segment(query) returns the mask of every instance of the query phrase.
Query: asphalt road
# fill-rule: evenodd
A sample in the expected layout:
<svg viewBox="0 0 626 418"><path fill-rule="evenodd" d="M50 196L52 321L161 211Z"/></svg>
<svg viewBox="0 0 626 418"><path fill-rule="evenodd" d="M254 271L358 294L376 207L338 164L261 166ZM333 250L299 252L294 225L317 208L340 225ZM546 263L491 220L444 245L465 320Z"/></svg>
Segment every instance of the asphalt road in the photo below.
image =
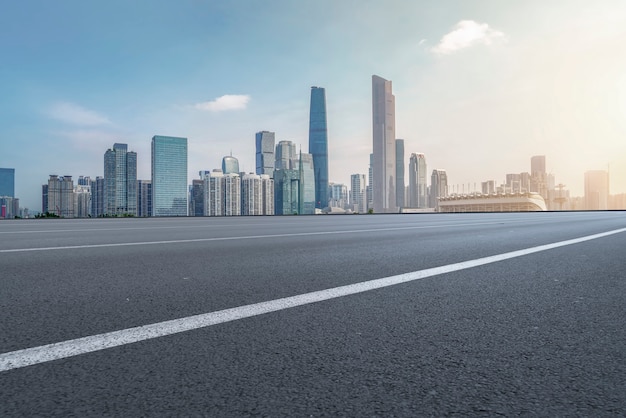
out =
<svg viewBox="0 0 626 418"><path fill-rule="evenodd" d="M0 417L29 416L466 416L471 415L626 416L626 229L626 212L588 213L472 214L144 219L0 221L0 369ZM126 344L120 337L111 349L92 343L84 353L21 367L6 359L23 356L21 350L70 341L63 347L88 346L83 338L117 331L137 335L131 328L156 323L155 329L170 329L161 322L180 319L175 326L192 322L190 317L253 304L243 319L221 319L214 324L154 338L148 335ZM341 297L335 288L350 289L399 274L409 280ZM533 248L535 252L510 254L499 262L493 257L476 266L461 263ZM288 302L313 291L327 298L313 303ZM616 233L581 242L562 242L611 231ZM261 302L269 302L274 312L255 311ZM539 246L563 243L551 249Z"/></svg>

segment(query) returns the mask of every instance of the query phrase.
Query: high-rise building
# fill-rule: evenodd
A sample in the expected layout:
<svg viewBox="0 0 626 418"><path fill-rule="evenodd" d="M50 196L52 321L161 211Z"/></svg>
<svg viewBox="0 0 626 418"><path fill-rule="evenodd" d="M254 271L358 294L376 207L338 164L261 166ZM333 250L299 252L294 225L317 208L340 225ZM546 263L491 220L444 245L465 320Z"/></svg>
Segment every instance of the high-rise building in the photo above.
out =
<svg viewBox="0 0 626 418"><path fill-rule="evenodd" d="M256 175L268 174L271 178L273 175L275 160L274 151L275 153L275 132L261 131L256 133Z"/></svg>
<svg viewBox="0 0 626 418"><path fill-rule="evenodd" d="M91 191L89 185L81 185L79 184L74 187L74 203L73 212L75 218L86 218L90 216L91 206ZM83 180L84 183L84 177Z"/></svg>
<svg viewBox="0 0 626 418"><path fill-rule="evenodd" d="M44 184L43 186L42 184L42 207L41 212L45 214L48 210L48 184Z"/></svg>
<svg viewBox="0 0 626 418"><path fill-rule="evenodd" d="M599 170L586 171L584 176L585 208L587 210L608 210L609 190L609 176L607 171Z"/></svg>
<svg viewBox="0 0 626 418"><path fill-rule="evenodd" d="M137 211L137 193L136 189L137 185L137 154L134 152L129 152L126 144L115 143L112 149L107 150L104 155L104 209L106 214L111 215L120 215L125 214L136 215Z"/></svg>
<svg viewBox="0 0 626 418"><path fill-rule="evenodd" d="M275 158L275 170L283 170L298 169L297 162L296 146L292 141L288 141L280 141L276 147Z"/></svg>
<svg viewBox="0 0 626 418"><path fill-rule="evenodd" d="M51 175L48 181L47 194L47 208L45 212L66 218L74 218L74 188L72 176L65 176Z"/></svg>
<svg viewBox="0 0 626 418"><path fill-rule="evenodd" d="M314 157L310 154L304 153L300 153L299 165L300 179L301 184L299 189L300 193L299 202L299 214L315 214L316 202L318 201L316 195L316 185Z"/></svg>
<svg viewBox="0 0 626 418"><path fill-rule="evenodd" d="M508 173L510 174L506 174L506 186L507 192L514 193L520 193L522 188L521 183L521 174L515 173Z"/></svg>
<svg viewBox="0 0 626 418"><path fill-rule="evenodd" d="M19 203L19 199L17 198L6 196L0 196L0 218L5 219L11 219L17 216L22 216L20 212Z"/></svg>
<svg viewBox="0 0 626 418"><path fill-rule="evenodd" d="M223 176L224 206L223 216L241 216L241 179L238 173L228 173Z"/></svg>
<svg viewBox="0 0 626 418"><path fill-rule="evenodd" d="M373 202L374 212L397 212L397 206L395 189L396 185L395 177L396 173L395 139L395 98L392 92L392 82L373 74L372 79L373 149Z"/></svg>
<svg viewBox="0 0 626 418"><path fill-rule="evenodd" d="M269 175L265 174L261 175L263 200L262 215L275 215L275 210L274 206L275 202L274 195L274 181Z"/></svg>
<svg viewBox="0 0 626 418"><path fill-rule="evenodd" d="M313 162L315 181L315 207L320 208L324 208L328 206L328 143L326 102L325 89L321 87L316 87L311 87L310 108L309 139L309 152L312 156Z"/></svg>
<svg viewBox="0 0 626 418"><path fill-rule="evenodd" d="M349 207L349 199L347 186L345 184L337 183L330 183L329 186L329 207L334 208L338 208L345 209Z"/></svg>
<svg viewBox="0 0 626 418"><path fill-rule="evenodd" d="M101 217L105 212L105 206L104 202L105 198L104 190L105 184L104 178L101 176L97 176L95 180L90 178L89 179L89 183L91 194L91 206L90 213L91 217Z"/></svg>
<svg viewBox="0 0 626 418"><path fill-rule="evenodd" d="M274 209L276 215L290 215L299 213L300 181L300 172L296 169L277 169L274 173Z"/></svg>
<svg viewBox="0 0 626 418"><path fill-rule="evenodd" d="M0 196L15 197L15 168L0 168Z"/></svg>
<svg viewBox="0 0 626 418"><path fill-rule="evenodd" d="M151 154L152 212L152 216L187 216L188 207L187 202L187 138L163 136L153 136L151 146Z"/></svg>
<svg viewBox="0 0 626 418"><path fill-rule="evenodd" d="M404 152L404 139L396 139L395 143L396 165L396 206L400 208L405 206L404 198L405 188L405 175Z"/></svg>
<svg viewBox="0 0 626 418"><path fill-rule="evenodd" d="M138 180L137 189L137 216L142 217L147 217L152 216L152 185L150 180Z"/></svg>
<svg viewBox="0 0 626 418"><path fill-rule="evenodd" d="M199 217L204 216L205 211L204 184L204 179L193 179L192 182L190 197L190 216L195 216Z"/></svg>
<svg viewBox="0 0 626 418"><path fill-rule="evenodd" d="M351 174L350 205L353 211L357 213L363 213L367 212L366 189L366 176L363 174Z"/></svg>
<svg viewBox="0 0 626 418"><path fill-rule="evenodd" d="M427 167L425 157L425 155L421 153L412 153L410 157L409 166L409 206L412 208L428 208L427 185Z"/></svg>
<svg viewBox="0 0 626 418"><path fill-rule="evenodd" d="M242 207L241 211L242 215L250 216L255 215L263 215L263 186L261 176L257 174L245 174L242 178L241 184L242 194Z"/></svg>
<svg viewBox="0 0 626 418"><path fill-rule="evenodd" d="M369 156L368 180L366 191L367 201L367 210L373 209L373 156L372 152Z"/></svg>
<svg viewBox="0 0 626 418"><path fill-rule="evenodd" d="M531 178L530 191L533 192L538 193L547 200L547 193L548 187L547 183L546 160L546 156L540 155L542 156L535 156L531 157Z"/></svg>
<svg viewBox="0 0 626 418"><path fill-rule="evenodd" d="M224 175L231 174L239 174L239 160L231 155L223 157L222 162L222 171Z"/></svg>
<svg viewBox="0 0 626 418"><path fill-rule="evenodd" d="M205 189L204 193L205 199L205 216L223 216L224 212L223 180L224 174L220 169L216 169L211 172L206 174L204 178L204 185Z"/></svg>
<svg viewBox="0 0 626 418"><path fill-rule="evenodd" d="M82 186L91 186L91 180L90 176L79 176L77 183L77 185Z"/></svg>
<svg viewBox="0 0 626 418"><path fill-rule="evenodd" d="M446 197L448 194L448 188L447 175L445 170L437 169L432 171L431 180L431 187L430 207L434 208L438 208L439 201L438 198L442 197Z"/></svg>
<svg viewBox="0 0 626 418"><path fill-rule="evenodd" d="M496 183L494 180L490 180L481 183L481 191L483 195L487 195L496 193Z"/></svg>

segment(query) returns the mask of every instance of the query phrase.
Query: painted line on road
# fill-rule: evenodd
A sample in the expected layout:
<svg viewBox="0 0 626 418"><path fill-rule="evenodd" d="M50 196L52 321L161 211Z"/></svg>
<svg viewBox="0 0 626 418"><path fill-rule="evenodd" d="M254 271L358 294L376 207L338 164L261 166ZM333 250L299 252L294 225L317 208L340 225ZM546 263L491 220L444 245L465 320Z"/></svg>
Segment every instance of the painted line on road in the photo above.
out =
<svg viewBox="0 0 626 418"><path fill-rule="evenodd" d="M0 372L70 357L184 332L305 305L356 294L471 268L597 239L624 232L626 228L623 228L602 233L500 254L428 269L308 293L202 314L141 326L56 343L0 354Z"/></svg>
<svg viewBox="0 0 626 418"><path fill-rule="evenodd" d="M332 235L352 233L359 233L382 232L406 230L427 229L458 227L494 225L516 223L524 223L527 221L514 221L510 222L494 221L492 222L459 223L421 226L405 226L389 228L360 229L356 230L342 230L292 233L244 236L204 238L175 240L148 241L123 243L93 244L67 246L49 247L22 248L14 249L1 249L0 253L13 253L43 251L62 250L73 250L91 248L124 247L126 246L159 245L203 242L260 239L279 238L309 236L324 235Z"/></svg>

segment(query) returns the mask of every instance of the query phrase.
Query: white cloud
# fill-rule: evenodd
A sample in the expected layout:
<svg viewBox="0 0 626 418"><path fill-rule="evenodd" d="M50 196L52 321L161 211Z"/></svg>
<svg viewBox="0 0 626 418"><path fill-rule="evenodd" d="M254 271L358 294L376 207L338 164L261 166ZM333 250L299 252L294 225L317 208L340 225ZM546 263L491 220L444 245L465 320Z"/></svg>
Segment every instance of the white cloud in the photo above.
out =
<svg viewBox="0 0 626 418"><path fill-rule="evenodd" d="M125 143L126 141L122 140L119 134L98 130L85 129L81 130L57 132L56 135L63 138L67 138L76 149L93 151L98 154L102 154L116 142L120 142Z"/></svg>
<svg viewBox="0 0 626 418"><path fill-rule="evenodd" d="M214 112L232 110L236 110L245 109L250 99L250 95L224 95L219 97L214 100L206 102L197 103L194 107L199 110L210 111Z"/></svg>
<svg viewBox="0 0 626 418"><path fill-rule="evenodd" d="M490 28L488 24L484 23L480 23L470 20L463 20L456 24L454 30L443 36L439 43L431 50L435 53L441 55L449 54L461 49L469 47L477 44L490 45L496 42L502 42L506 41L506 36L501 32Z"/></svg>
<svg viewBox="0 0 626 418"><path fill-rule="evenodd" d="M49 116L53 118L69 124L83 126L89 126L106 125L111 123L107 117L94 111L90 110L69 102L57 102L47 112Z"/></svg>

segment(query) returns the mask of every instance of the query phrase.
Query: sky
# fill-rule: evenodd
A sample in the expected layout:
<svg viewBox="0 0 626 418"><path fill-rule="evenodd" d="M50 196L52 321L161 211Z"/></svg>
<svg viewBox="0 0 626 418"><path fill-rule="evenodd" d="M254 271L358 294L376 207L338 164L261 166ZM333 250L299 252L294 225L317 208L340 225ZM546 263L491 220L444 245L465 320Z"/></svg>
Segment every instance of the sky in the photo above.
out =
<svg viewBox="0 0 626 418"><path fill-rule="evenodd" d="M255 133L264 130L276 132L276 140L292 140L307 153L310 86L326 87L328 117L329 177L332 182L349 184L350 174L367 173L372 144L371 76L375 74L392 81L396 104L396 136L405 140L406 166L411 152L425 153L428 171L446 169L451 189L470 191L488 179L503 183L506 174L530 171L530 157L545 154L547 170L575 196L584 195L584 171L610 169L610 193L626 193L626 5L623 0L531 0L508 2L496 0L420 1L321 0L313 1L252 0L214 1L202 0L93 2L61 0L55 2L36 0L4 3L0 17L0 167L16 168L16 195L24 208L41 209L41 187L50 175L103 176L103 155L117 141L138 153L138 179L150 179L150 140L155 134L188 137L189 184L201 171L221 167L221 157L231 154L239 159L241 171L255 171Z"/></svg>

